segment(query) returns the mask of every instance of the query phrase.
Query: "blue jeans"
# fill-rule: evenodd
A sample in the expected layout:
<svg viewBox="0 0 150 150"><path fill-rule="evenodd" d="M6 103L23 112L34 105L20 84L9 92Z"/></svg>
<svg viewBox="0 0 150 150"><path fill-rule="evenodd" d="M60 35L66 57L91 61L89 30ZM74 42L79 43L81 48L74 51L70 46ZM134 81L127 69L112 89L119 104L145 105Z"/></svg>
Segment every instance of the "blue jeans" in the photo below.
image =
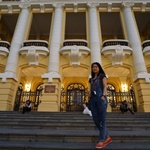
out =
<svg viewBox="0 0 150 150"><path fill-rule="evenodd" d="M106 127L106 116L107 104L108 102L106 98L104 99L106 100L102 100L101 97L96 95L97 96L92 96L89 102L91 113L92 111L93 120L96 126L99 130L99 141L104 142L108 136L107 130Z"/></svg>

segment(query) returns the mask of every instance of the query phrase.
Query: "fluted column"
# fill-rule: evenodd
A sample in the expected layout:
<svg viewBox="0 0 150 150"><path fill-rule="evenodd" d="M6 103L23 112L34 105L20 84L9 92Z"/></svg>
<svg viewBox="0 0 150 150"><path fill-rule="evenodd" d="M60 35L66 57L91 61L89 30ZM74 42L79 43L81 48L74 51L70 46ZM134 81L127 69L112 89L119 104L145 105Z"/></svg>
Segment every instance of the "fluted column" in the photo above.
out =
<svg viewBox="0 0 150 150"><path fill-rule="evenodd" d="M61 41L62 33L62 25L63 9L63 4L59 3L53 5L55 8L54 16L54 20L53 25L51 38L50 45L50 51L49 60L48 69L48 73L47 73L43 75L42 74L42 78L48 78L48 81L51 82L54 78L58 78L60 79L59 71L59 67L60 55L59 53Z"/></svg>
<svg viewBox="0 0 150 150"><path fill-rule="evenodd" d="M150 76L147 72L142 51L141 42L138 29L136 24L134 16L132 12L131 7L134 3L130 2L125 2L123 3L124 9L123 7L123 12L125 23L126 28L129 41L130 45L133 50L133 61L135 69L135 80L139 78L145 78L146 82L150 82Z"/></svg>
<svg viewBox="0 0 150 150"><path fill-rule="evenodd" d="M88 4L89 8L88 10L89 14L89 28L90 38L90 42L91 58L91 63L96 62L102 63L101 62L100 47L100 38L99 34L102 34L99 31L98 23L98 19L97 8L98 4L96 3L90 3Z"/></svg>
<svg viewBox="0 0 150 150"><path fill-rule="evenodd" d="M0 22L0 35L2 31L2 24ZM2 16L0 13L0 21L2 17ZM1 41L1 37L0 39Z"/></svg>
<svg viewBox="0 0 150 150"><path fill-rule="evenodd" d="M22 9L18 19L16 27L14 33L13 38L11 44L10 51L6 66L5 71L4 73L0 74L0 78L2 78L2 82L6 82L7 77L8 78L12 78L16 80L17 80L16 74L18 62L19 56L19 51L21 47L22 43L24 39L24 35L26 31L26 27L29 15L29 11L28 6L29 8L29 3L23 3L19 5Z"/></svg>

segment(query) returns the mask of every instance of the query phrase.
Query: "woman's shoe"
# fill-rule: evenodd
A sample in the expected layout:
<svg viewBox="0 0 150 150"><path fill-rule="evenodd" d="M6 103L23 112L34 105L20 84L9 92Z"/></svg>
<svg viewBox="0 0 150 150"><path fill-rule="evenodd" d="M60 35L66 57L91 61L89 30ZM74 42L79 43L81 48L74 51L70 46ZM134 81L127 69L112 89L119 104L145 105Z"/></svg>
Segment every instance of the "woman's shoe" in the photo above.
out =
<svg viewBox="0 0 150 150"><path fill-rule="evenodd" d="M96 148L99 149L100 149L104 147L105 147L105 142L98 142L100 143L96 144Z"/></svg>
<svg viewBox="0 0 150 150"><path fill-rule="evenodd" d="M112 138L110 136L106 138L105 143L104 141L105 146L110 143L112 142Z"/></svg>

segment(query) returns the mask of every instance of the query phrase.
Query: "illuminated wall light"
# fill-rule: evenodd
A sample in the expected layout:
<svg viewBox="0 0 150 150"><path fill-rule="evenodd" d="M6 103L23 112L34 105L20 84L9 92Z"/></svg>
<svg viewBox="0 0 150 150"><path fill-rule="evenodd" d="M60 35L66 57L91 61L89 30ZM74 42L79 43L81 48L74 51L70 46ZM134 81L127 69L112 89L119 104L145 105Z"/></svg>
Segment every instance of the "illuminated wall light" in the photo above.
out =
<svg viewBox="0 0 150 150"><path fill-rule="evenodd" d="M127 92L128 90L127 84L122 84L122 92Z"/></svg>
<svg viewBox="0 0 150 150"><path fill-rule="evenodd" d="M25 91L29 92L31 88L31 84L25 84Z"/></svg>

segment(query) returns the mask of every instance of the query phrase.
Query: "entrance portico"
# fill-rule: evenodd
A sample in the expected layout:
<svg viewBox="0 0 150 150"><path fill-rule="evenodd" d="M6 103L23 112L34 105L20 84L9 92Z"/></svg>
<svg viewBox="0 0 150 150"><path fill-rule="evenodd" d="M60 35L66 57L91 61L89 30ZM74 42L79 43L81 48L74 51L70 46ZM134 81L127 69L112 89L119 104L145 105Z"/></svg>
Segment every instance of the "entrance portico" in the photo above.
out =
<svg viewBox="0 0 150 150"><path fill-rule="evenodd" d="M108 77L108 83L115 87L115 93L129 93L131 85L135 95L137 111L150 112L150 93L148 92L150 89L150 64L149 60L150 50L150 44L149 19L150 7L147 1L128 2L122 3L122 1L113 2L108 0L106 3L94 1L85 2L59 1L56 2L48 1L37 2L33 1L14 1L10 2L6 0L2 0L0 6L0 65L4 69L0 69L0 110L13 110L18 86L23 82L23 91L26 92L25 85L31 83L31 92L35 92L37 87L41 84L43 84L41 102L38 107L37 111L60 111L62 103L61 98L61 88L65 89L66 92L69 91L69 98L74 97L71 101L66 96L64 103L67 104L69 101L69 108L66 106L66 110L72 110L72 107L78 109L78 106L70 106L73 99L73 103L77 97L77 104L83 101L79 95L84 96L84 101L88 101L88 100L83 93L75 88L70 92L68 88L72 85L82 85L88 92L89 88L88 80L91 72L91 63L96 61L101 63ZM121 100L117 101L118 97L115 96L114 102L120 102ZM114 98L114 95L109 95L110 101ZM38 72L38 76L34 74ZM29 78L33 78L29 82Z"/></svg>

